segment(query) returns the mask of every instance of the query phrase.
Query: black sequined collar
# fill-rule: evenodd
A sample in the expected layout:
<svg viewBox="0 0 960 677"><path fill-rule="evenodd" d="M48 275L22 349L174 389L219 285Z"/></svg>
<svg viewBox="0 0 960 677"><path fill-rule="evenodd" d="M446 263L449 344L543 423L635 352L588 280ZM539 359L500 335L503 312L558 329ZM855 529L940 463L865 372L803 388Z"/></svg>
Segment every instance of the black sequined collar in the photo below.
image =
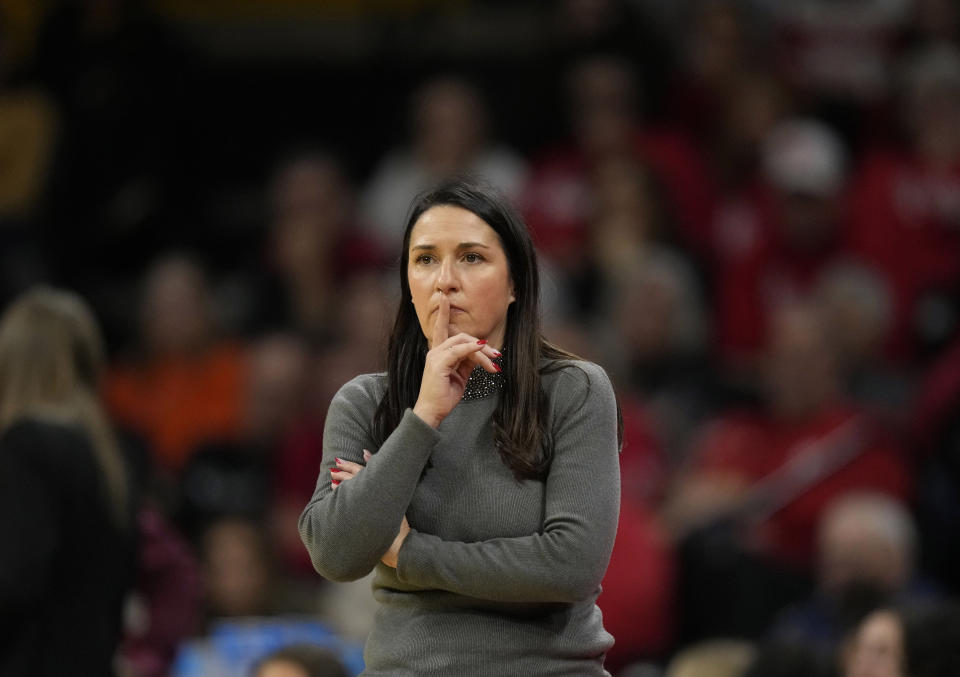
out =
<svg viewBox="0 0 960 677"><path fill-rule="evenodd" d="M462 401L472 401L486 398L502 390L505 379L503 372L492 373L487 371L480 366L476 366L471 373L466 384L462 398ZM493 359L494 363L500 366L504 363L502 353L501 356Z"/></svg>

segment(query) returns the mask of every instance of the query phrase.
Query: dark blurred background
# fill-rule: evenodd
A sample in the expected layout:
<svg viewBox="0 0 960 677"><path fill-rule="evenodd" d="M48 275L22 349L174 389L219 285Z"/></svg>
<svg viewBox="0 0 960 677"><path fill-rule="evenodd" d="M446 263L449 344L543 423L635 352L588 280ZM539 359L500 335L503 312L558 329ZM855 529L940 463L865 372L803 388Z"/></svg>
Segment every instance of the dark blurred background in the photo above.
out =
<svg viewBox="0 0 960 677"><path fill-rule="evenodd" d="M570 0L544 2L393 0L1 0L0 5L0 308L33 284L48 283L77 290L92 304L106 334L111 364L102 392L145 487L140 582L130 601L120 665L128 675L238 675L267 648L299 640L331 646L355 674L372 611L368 582L333 586L313 574L295 524L317 481L325 410L336 389L352 376L384 367L384 340L396 300L400 234L411 196L445 176L475 173L501 187L526 217L542 257L545 325L550 339L603 365L617 385L627 428L622 460L624 498L618 542L599 603L617 642L607 666L618 675L886 675L870 671L869 612L885 606L949 602L960 592L960 6L952 0Z"/></svg>

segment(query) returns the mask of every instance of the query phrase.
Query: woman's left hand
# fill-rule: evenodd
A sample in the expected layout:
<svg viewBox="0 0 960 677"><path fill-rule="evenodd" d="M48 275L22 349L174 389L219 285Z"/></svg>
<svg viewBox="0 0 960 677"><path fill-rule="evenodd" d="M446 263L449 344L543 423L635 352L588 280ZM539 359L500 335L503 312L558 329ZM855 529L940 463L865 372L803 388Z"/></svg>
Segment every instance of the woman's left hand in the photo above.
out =
<svg viewBox="0 0 960 677"><path fill-rule="evenodd" d="M336 467L331 469L331 481L332 487L335 491L341 483L356 476L366 465L335 458ZM364 463L368 463L372 455L368 450L364 449L363 454Z"/></svg>
<svg viewBox="0 0 960 677"><path fill-rule="evenodd" d="M331 483L334 491L344 481L351 479L364 469L365 465L343 460L336 458L336 468L331 469ZM381 561L388 566L396 569L399 550L411 529L407 520L404 515L397 535L388 551L381 557ZM363 450L364 463L369 462L372 455L368 450Z"/></svg>

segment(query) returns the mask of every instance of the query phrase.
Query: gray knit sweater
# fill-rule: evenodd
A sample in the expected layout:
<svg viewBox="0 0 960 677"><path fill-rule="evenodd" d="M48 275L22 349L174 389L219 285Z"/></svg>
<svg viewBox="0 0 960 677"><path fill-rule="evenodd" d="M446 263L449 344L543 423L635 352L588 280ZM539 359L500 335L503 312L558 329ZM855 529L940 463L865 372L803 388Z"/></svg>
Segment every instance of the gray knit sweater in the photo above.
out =
<svg viewBox="0 0 960 677"><path fill-rule="evenodd" d="M323 440L323 463L315 493L299 520L300 533L318 573L333 581L357 580L375 568L374 595L380 606L365 648L366 676L576 676L607 675L601 663L614 638L603 629L601 614L595 603L615 538L619 506L619 475L615 398L609 379L601 368L589 362L575 362L541 379L548 399L554 458L546 481L517 481L495 450L491 419L500 393L458 404L436 430L408 410L395 430L377 450L370 435L374 412L387 384L385 374L359 376L342 387L330 405ZM337 457L362 463L362 449L376 452L364 470L332 491L329 471ZM396 570L378 561L394 540L404 514L413 528L400 550Z"/></svg>

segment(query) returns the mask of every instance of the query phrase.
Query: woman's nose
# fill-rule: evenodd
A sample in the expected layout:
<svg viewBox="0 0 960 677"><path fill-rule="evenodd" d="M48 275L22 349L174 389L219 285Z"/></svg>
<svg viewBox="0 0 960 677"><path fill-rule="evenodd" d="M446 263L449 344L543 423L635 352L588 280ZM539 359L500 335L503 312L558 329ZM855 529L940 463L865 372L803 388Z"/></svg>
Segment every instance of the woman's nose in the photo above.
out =
<svg viewBox="0 0 960 677"><path fill-rule="evenodd" d="M443 292L447 292L458 289L458 282L455 269L453 263L449 259L442 262L437 273L436 284L437 290Z"/></svg>

